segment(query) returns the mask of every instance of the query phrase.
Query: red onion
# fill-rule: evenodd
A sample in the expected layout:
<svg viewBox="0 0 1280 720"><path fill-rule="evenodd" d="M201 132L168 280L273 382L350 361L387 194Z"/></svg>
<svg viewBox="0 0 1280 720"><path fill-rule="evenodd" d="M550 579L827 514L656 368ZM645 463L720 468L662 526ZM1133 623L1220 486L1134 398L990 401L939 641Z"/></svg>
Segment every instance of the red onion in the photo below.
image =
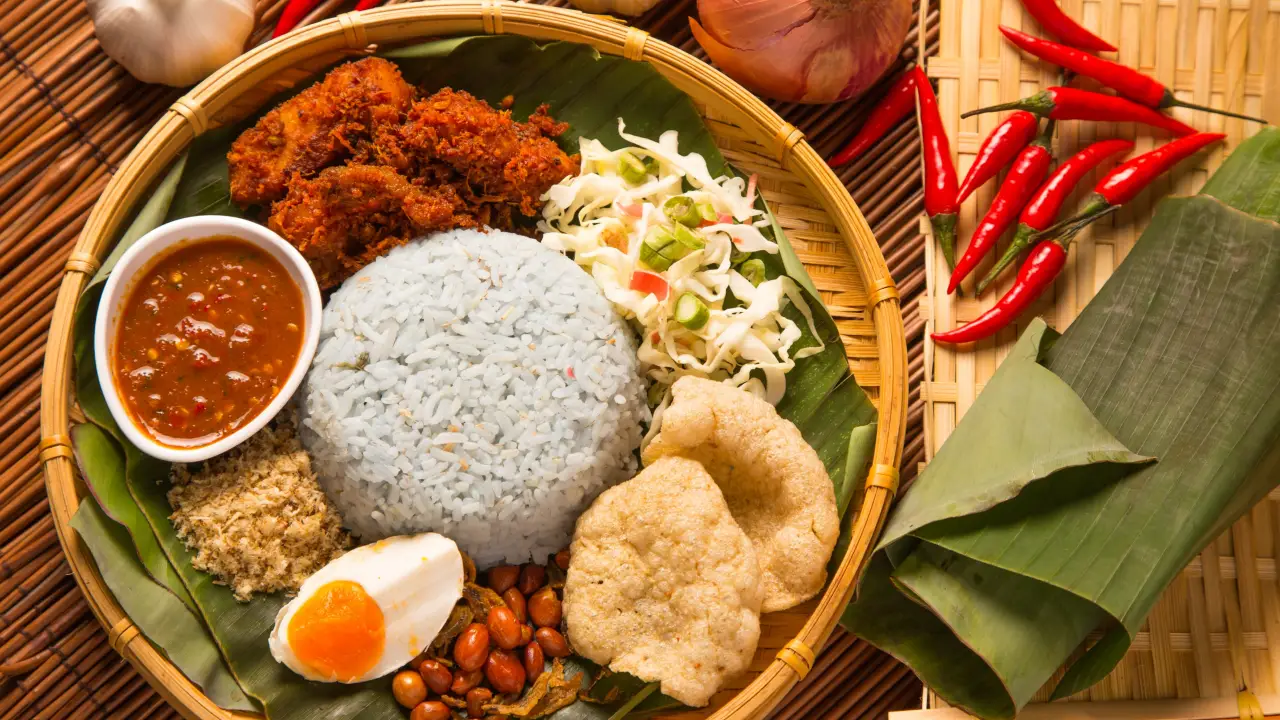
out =
<svg viewBox="0 0 1280 720"><path fill-rule="evenodd" d="M873 85L899 53L912 19L911 0L698 0L700 21L690 18L693 35L717 66L753 91L778 100L812 103L832 102L857 96Z"/></svg>

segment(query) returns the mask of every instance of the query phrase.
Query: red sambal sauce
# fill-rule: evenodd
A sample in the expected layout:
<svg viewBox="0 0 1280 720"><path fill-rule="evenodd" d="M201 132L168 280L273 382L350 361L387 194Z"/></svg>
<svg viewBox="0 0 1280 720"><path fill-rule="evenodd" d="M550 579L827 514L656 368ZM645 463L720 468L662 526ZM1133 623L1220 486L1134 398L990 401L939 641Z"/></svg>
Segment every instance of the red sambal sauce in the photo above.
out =
<svg viewBox="0 0 1280 720"><path fill-rule="evenodd" d="M195 447L212 443L243 425L264 410L288 379L303 345L304 306L301 290L280 262L252 243L230 236L215 236L185 243L162 257L130 289L117 325L114 349L114 374L121 397L135 423L159 443L179 447Z"/></svg>

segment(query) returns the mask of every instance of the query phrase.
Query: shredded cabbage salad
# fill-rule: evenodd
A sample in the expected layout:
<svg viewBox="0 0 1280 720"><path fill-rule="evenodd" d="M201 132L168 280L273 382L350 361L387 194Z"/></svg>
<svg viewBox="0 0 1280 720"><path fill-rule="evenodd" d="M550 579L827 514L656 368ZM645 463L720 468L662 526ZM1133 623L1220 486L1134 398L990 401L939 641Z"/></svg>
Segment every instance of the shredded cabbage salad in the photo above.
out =
<svg viewBox="0 0 1280 720"><path fill-rule="evenodd" d="M657 142L627 133L619 118L619 135L632 146L612 152L596 139L581 139L581 173L550 188L542 198L545 203L539 225L544 245L569 254L592 275L607 298L642 330L638 359L663 396L660 406L666 405L666 388L682 375L695 375L732 384L776 404L786 392L786 376L798 359L823 351L822 344L792 351L802 329L781 312L791 302L805 318L813 337L818 338L811 311L794 281L785 276L767 280L763 263L753 253L778 254L778 246L760 231L770 223L755 205L756 181L733 177L712 177L703 156L679 153L677 131L664 132Z"/></svg>

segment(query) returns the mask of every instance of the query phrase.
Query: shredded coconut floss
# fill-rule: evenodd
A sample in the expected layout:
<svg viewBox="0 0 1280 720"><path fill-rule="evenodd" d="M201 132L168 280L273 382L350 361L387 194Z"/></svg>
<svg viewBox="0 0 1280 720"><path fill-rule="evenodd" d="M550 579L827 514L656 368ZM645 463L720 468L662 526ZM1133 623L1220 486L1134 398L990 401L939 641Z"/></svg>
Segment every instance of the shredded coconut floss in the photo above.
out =
<svg viewBox="0 0 1280 720"><path fill-rule="evenodd" d="M217 583L229 586L238 600L247 601L256 592L296 591L305 579L350 548L351 540L342 527L341 519L318 484L309 457L298 442L295 419L288 413L232 451L199 465L174 464L171 474L172 488L167 496L175 511L170 517L180 538L195 552L193 567L215 575Z"/></svg>

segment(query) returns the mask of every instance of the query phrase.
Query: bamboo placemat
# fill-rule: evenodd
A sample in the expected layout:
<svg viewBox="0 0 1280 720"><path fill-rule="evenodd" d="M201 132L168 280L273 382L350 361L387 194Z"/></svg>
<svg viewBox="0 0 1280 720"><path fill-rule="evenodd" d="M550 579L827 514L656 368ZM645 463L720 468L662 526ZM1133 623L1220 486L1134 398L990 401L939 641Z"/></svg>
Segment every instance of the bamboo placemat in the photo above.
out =
<svg viewBox="0 0 1280 720"><path fill-rule="evenodd" d="M49 320L62 267L88 213L118 163L180 92L138 83L100 51L82 2L53 3L42 0L1 0L0 5L0 175L0 718L174 718L178 717L112 649L77 589L57 544L37 462L39 375ZM924 243L915 219L922 209L915 131L905 123L862 161L838 172L875 232L901 293L910 362L911 393L902 479L909 481L925 453L918 385L923 375L922 330L917 304L925 288ZM805 682L798 685L773 715L780 720L808 718L882 718L890 710L918 706L920 686L908 670L862 641L837 630ZM775 104L775 109L800 129L819 153L830 155L850 136L883 87L871 91L867 102L817 106ZM697 12L692 0L679 0L662 4L631 23L705 59L690 34L686 17ZM813 273L819 288L838 293L850 278L840 271L849 258L818 243L807 245L803 227L787 229L805 263L830 271ZM250 44L266 41L285 0L259 0L259 22ZM307 22L350 10L354 2L325 1ZM936 7L926 16L928 53L936 50L938 15ZM899 67L915 60L918 39L913 31L905 43Z"/></svg>
<svg viewBox="0 0 1280 720"><path fill-rule="evenodd" d="M1168 704L1142 703L1117 711L1127 718L1218 717L1223 708L1234 708L1238 691L1249 690L1274 712L1280 685L1280 588L1277 584L1276 551L1280 535L1280 492L1274 492L1209 547L1180 574L1154 609L1127 656L1107 679L1072 699L1087 701L1228 698L1229 702L1187 704L1188 715L1168 714ZM1188 102L1228 109L1280 123L1280 4L1263 0L1060 0L1066 12L1120 48L1116 59L1152 75ZM940 48L927 65L928 75L938 79L940 105L962 175L968 168L982 140L1003 117L991 114L960 120L961 111L1011 101L1058 83L1057 70L1021 54L998 33L1000 23L1043 35L1016 0L944 0L941 9ZM1123 209L1083 233L1074 244L1063 275L1034 311L1062 331L1100 288L1138 238L1161 197L1195 193L1233 147L1258 129L1258 124L1181 109L1174 115L1202 130L1227 133L1229 142L1189 160ZM925 429L930 457L944 442L1031 318L1032 313L996 338L960 352L927 344ZM948 274L939 254L931 247L929 290L924 306L933 310L933 327L945 329L976 318L1009 286L1013 273L978 300L945 295ZM1097 139L1116 137L1134 139L1139 154L1169 140L1128 124L1061 122L1054 145L1055 157L1064 158ZM961 248L998 187L993 180L961 207ZM1057 717L1071 709L1040 708L1034 717ZM1095 183L1097 173L1081 182L1080 198ZM941 712L910 717L953 718ZM991 262L987 261L974 272L980 277Z"/></svg>

